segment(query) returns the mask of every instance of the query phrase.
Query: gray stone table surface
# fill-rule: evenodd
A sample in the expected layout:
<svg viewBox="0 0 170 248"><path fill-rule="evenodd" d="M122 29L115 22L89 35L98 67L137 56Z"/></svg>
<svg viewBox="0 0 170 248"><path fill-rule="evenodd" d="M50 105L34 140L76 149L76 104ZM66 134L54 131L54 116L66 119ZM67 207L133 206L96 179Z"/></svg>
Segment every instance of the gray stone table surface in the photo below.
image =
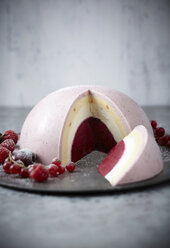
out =
<svg viewBox="0 0 170 248"><path fill-rule="evenodd" d="M97 247L136 248L151 247L158 248L170 247L170 183L166 183L158 186L143 190L124 193L106 195L78 196L71 197L43 195L21 192L6 188L0 187L0 247L16 248L22 247L26 248L31 247L36 248L59 247L80 248ZM0 130L13 129L19 132L24 119L30 109L23 108L10 108L0 107ZM164 125L169 133L170 129L170 107L146 107L144 108L150 119L155 119Z"/></svg>

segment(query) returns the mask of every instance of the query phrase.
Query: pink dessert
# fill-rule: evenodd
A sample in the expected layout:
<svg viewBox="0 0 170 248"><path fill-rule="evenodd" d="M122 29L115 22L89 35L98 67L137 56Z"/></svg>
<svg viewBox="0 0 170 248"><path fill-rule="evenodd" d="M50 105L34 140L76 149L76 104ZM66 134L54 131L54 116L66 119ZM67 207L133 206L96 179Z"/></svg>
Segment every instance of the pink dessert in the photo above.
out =
<svg viewBox="0 0 170 248"><path fill-rule="evenodd" d="M154 176L161 172L163 168L163 163L161 155L160 150L154 138L147 130L143 125L139 125L127 136L114 147L112 149L107 156L98 167L99 172L103 176L113 185L129 183L145 180Z"/></svg>
<svg viewBox="0 0 170 248"><path fill-rule="evenodd" d="M137 126L141 125L145 126L148 134L152 137L153 133L149 120L144 112L131 98L120 92L100 86L73 86L56 91L41 100L31 111L27 117L22 127L20 140L21 148L29 148L36 154L39 161L44 164L50 164L53 158L56 157L61 160L62 164L65 166L71 161L75 162L94 150L102 151L109 154L114 152L114 156L109 156L108 160L112 160L112 163L107 163L107 165L101 174L104 176L110 171L113 165L117 164L120 157L122 157L124 144L122 140Z"/></svg>

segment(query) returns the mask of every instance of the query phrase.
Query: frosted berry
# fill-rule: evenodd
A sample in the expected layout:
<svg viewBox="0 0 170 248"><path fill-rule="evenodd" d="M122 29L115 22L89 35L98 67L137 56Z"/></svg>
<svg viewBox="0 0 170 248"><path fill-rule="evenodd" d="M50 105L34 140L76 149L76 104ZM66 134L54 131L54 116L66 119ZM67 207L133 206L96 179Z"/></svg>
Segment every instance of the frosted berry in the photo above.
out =
<svg viewBox="0 0 170 248"><path fill-rule="evenodd" d="M32 178L34 180L38 182L46 181L47 180L49 175L48 171L45 167L45 166L41 164L37 164L36 168L35 169L33 168L30 173L29 176L30 174L30 178Z"/></svg>
<svg viewBox="0 0 170 248"><path fill-rule="evenodd" d="M15 164L12 164L10 167L10 173L13 174L19 174L21 170L21 167Z"/></svg>
<svg viewBox="0 0 170 248"><path fill-rule="evenodd" d="M6 132L5 130L4 138L3 136L4 140L9 139L13 139L13 140L15 143L16 144L18 140L18 134L11 130L7 130Z"/></svg>
<svg viewBox="0 0 170 248"><path fill-rule="evenodd" d="M10 168L13 163L10 161L5 161L3 165L3 170L8 174L10 174Z"/></svg>
<svg viewBox="0 0 170 248"><path fill-rule="evenodd" d="M1 146L5 147L6 148L12 152L14 151L15 147L15 141L14 143L13 139L6 139L8 140L4 140L1 144Z"/></svg>
<svg viewBox="0 0 170 248"><path fill-rule="evenodd" d="M58 168L59 168L58 172L60 173L58 174L63 174L65 172L65 168L64 167L60 165Z"/></svg>
<svg viewBox="0 0 170 248"><path fill-rule="evenodd" d="M161 137L164 136L165 132L165 129L161 127L157 128L155 130L155 136Z"/></svg>
<svg viewBox="0 0 170 248"><path fill-rule="evenodd" d="M29 172L27 168L21 168L21 170L19 174L20 177L23 178L28 178L29 176Z"/></svg>
<svg viewBox="0 0 170 248"><path fill-rule="evenodd" d="M72 162L70 162L67 166L66 164L66 168L68 172L73 172L75 169L75 164Z"/></svg>
<svg viewBox="0 0 170 248"><path fill-rule="evenodd" d="M153 129L156 129L157 125L157 122L155 120L151 120L150 122Z"/></svg>
<svg viewBox="0 0 170 248"><path fill-rule="evenodd" d="M5 160L8 156L10 151L6 148L0 145L0 164L3 164Z"/></svg>
<svg viewBox="0 0 170 248"><path fill-rule="evenodd" d="M10 158L8 157L7 157L4 162L4 163L7 162L11 162Z"/></svg>
<svg viewBox="0 0 170 248"><path fill-rule="evenodd" d="M54 158L52 161L52 164L54 164L58 166L61 166L61 162L58 158Z"/></svg>
<svg viewBox="0 0 170 248"><path fill-rule="evenodd" d="M39 164L37 163L32 164L28 165L27 170L28 168L28 170L30 174L32 170L36 168Z"/></svg>
<svg viewBox="0 0 170 248"><path fill-rule="evenodd" d="M58 166L54 164L50 164L48 167L48 171L50 176L55 177L57 177L59 174L59 167Z"/></svg>
<svg viewBox="0 0 170 248"><path fill-rule="evenodd" d="M31 150L26 148L27 149L22 149L18 151L14 152L15 159L18 159L24 162L25 166L27 166L31 164L33 164L33 163L35 159L35 155Z"/></svg>

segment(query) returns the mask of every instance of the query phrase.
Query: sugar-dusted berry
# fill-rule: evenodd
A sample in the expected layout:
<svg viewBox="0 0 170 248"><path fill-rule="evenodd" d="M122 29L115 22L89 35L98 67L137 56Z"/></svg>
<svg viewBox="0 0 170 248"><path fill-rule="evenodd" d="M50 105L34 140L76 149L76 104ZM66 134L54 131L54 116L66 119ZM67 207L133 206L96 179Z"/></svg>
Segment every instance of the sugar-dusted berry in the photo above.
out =
<svg viewBox="0 0 170 248"><path fill-rule="evenodd" d="M58 166L54 164L50 164L49 166L48 164L48 171L50 176L55 177L59 175L59 167Z"/></svg>
<svg viewBox="0 0 170 248"><path fill-rule="evenodd" d="M8 174L12 173L10 172L10 168L13 163L14 162L12 162L8 160L6 160L3 165L3 170Z"/></svg>
<svg viewBox="0 0 170 248"><path fill-rule="evenodd" d="M66 168L68 172L73 172L74 171L76 166L75 165L73 162L71 162L65 166L67 167Z"/></svg>
<svg viewBox="0 0 170 248"><path fill-rule="evenodd" d="M3 164L5 160L8 156L10 151L6 148L0 145L0 164Z"/></svg>
<svg viewBox="0 0 170 248"><path fill-rule="evenodd" d="M10 173L13 174L19 174L21 170L21 167L15 164L12 164L10 167Z"/></svg>
<svg viewBox="0 0 170 248"><path fill-rule="evenodd" d="M4 140L1 144L1 146L2 146L6 148L12 152L14 151L15 147L15 141L14 143L13 139L8 139Z"/></svg>
<svg viewBox="0 0 170 248"><path fill-rule="evenodd" d="M21 168L21 170L19 174L20 177L23 178L28 178L29 177L29 173L28 168Z"/></svg>
<svg viewBox="0 0 170 248"><path fill-rule="evenodd" d="M33 168L30 173L29 175L30 177L31 178L36 181L38 182L42 182L47 180L49 175L48 171L45 167L44 165L40 164L35 164L38 166L35 166L35 169Z"/></svg>
<svg viewBox="0 0 170 248"><path fill-rule="evenodd" d="M58 166L61 166L61 162L57 157L52 160L52 164L54 164Z"/></svg>
<svg viewBox="0 0 170 248"><path fill-rule="evenodd" d="M4 137L3 136L4 140L8 139L12 139L15 143L16 144L18 140L18 134L15 132L11 130L7 130L6 132L5 130Z"/></svg>

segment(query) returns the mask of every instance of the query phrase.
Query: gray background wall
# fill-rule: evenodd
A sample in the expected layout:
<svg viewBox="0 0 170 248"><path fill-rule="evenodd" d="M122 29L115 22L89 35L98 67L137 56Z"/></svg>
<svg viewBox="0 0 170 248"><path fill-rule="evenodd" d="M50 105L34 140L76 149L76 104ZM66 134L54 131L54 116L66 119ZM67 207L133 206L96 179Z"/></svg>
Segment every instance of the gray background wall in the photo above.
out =
<svg viewBox="0 0 170 248"><path fill-rule="evenodd" d="M120 1L102 0L83 1L73 0L24 0L0 0L0 105L5 105L26 106L34 104L47 94L59 88L76 84L94 84L105 85L122 91L130 96L141 105L163 105L170 104L170 1L161 0L151 1L124 0Z"/></svg>

